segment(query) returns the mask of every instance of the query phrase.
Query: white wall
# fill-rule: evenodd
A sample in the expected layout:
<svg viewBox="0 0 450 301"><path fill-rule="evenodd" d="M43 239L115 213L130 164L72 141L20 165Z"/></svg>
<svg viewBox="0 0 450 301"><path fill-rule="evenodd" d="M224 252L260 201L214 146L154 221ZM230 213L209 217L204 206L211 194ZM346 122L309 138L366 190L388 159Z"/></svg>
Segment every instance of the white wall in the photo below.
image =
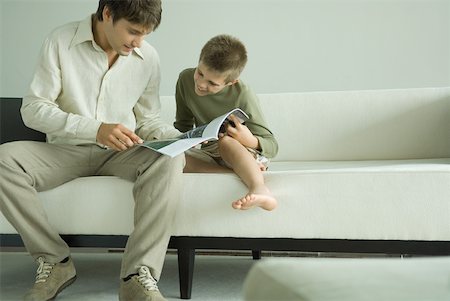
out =
<svg viewBox="0 0 450 301"><path fill-rule="evenodd" d="M209 38L220 33L228 33L238 36L248 46L249 62L242 78L251 85L257 93L365 89L450 86L450 0L163 0L163 20L158 30L146 39L157 48L160 54L163 80L161 86L161 95L172 95L178 74L183 68L196 66L200 49ZM1 21L0 34L0 71L0 96L21 97L26 91L32 75L42 41L53 28L70 21L82 19L97 9L98 0L0 0Z"/></svg>

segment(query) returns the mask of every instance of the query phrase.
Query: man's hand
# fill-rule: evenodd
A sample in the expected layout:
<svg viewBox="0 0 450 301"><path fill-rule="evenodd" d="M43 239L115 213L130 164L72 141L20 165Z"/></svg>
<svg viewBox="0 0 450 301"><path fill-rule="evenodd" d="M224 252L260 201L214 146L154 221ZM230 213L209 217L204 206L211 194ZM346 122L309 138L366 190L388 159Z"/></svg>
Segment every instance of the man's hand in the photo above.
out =
<svg viewBox="0 0 450 301"><path fill-rule="evenodd" d="M259 149L259 143L258 139L254 136L248 128L248 127L242 124L241 123L238 118L233 115L230 115L229 118L234 124L234 127L230 124L227 125L226 130L226 134L240 142L243 146L249 147L255 149Z"/></svg>
<svg viewBox="0 0 450 301"><path fill-rule="evenodd" d="M136 144L143 143L143 140L139 137L133 132L125 127L121 124L108 124L102 123L97 133L97 142L118 151L122 151L128 149Z"/></svg>

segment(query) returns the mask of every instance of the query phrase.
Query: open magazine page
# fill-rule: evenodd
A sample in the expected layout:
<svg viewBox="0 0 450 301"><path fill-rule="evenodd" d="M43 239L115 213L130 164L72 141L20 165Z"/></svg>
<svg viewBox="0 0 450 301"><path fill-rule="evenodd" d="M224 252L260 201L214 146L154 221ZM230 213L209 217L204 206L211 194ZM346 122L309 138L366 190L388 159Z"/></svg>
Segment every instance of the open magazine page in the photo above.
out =
<svg viewBox="0 0 450 301"><path fill-rule="evenodd" d="M233 113L238 119L242 123L249 118L246 113L239 109L235 109L212 120L209 124L197 127L187 132L176 138L170 139L145 141L137 146L146 147L171 157L174 157L191 148L207 140L217 140L220 131L223 124L227 122L226 119Z"/></svg>
<svg viewBox="0 0 450 301"><path fill-rule="evenodd" d="M202 136L206 138L209 137L209 139L218 139L218 137L221 127L225 122L228 117L232 114L236 116L240 121L242 124L246 119L247 121L248 117L246 113L239 109L235 109L227 113L216 118L209 123L204 130Z"/></svg>
<svg viewBox="0 0 450 301"><path fill-rule="evenodd" d="M204 132L208 125L209 124L206 124L195 128L184 133L180 136L179 137L180 139L199 138L207 138L204 136Z"/></svg>
<svg viewBox="0 0 450 301"><path fill-rule="evenodd" d="M140 146L146 147L171 157L174 157L191 148L201 143L206 140L203 138L192 138L188 139L174 139L160 140L144 141L144 143L137 145Z"/></svg>

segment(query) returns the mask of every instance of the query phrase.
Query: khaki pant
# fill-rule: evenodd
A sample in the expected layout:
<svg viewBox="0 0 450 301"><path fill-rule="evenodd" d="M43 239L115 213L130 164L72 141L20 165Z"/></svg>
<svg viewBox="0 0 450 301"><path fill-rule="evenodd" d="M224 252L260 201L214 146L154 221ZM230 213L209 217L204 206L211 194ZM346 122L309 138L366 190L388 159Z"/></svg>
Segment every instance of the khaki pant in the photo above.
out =
<svg viewBox="0 0 450 301"><path fill-rule="evenodd" d="M69 249L56 230L51 227L38 196L37 192L47 190L79 177L95 175L113 175L134 182L133 195L135 200L134 217L134 229L128 240L122 262L121 278L136 272L141 265L148 266L156 280L160 276L170 236L170 228L181 193L182 179L182 171L185 163L184 155L173 158L161 155L146 148L137 147L121 152L101 148L96 145L75 146L69 145L57 145L40 142L22 141L0 145L0 208L4 215L20 234L27 249L34 258L44 256L48 262L57 263L69 255Z"/></svg>

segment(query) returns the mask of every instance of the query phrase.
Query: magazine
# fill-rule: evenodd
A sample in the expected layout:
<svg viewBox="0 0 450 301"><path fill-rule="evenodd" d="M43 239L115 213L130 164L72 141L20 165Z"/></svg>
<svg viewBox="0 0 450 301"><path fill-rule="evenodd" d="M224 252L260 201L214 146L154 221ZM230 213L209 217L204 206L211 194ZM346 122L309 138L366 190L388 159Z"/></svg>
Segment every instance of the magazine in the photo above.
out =
<svg viewBox="0 0 450 301"><path fill-rule="evenodd" d="M193 147L206 141L219 139L219 133L225 132L225 127L229 124L233 125L232 121L227 118L231 115L234 115L242 123L249 119L248 115L240 109L236 108L227 113L216 118L209 123L205 125L197 127L183 134L176 138L146 141L141 144L137 144L140 146L146 147L163 154L172 157L174 157Z"/></svg>

